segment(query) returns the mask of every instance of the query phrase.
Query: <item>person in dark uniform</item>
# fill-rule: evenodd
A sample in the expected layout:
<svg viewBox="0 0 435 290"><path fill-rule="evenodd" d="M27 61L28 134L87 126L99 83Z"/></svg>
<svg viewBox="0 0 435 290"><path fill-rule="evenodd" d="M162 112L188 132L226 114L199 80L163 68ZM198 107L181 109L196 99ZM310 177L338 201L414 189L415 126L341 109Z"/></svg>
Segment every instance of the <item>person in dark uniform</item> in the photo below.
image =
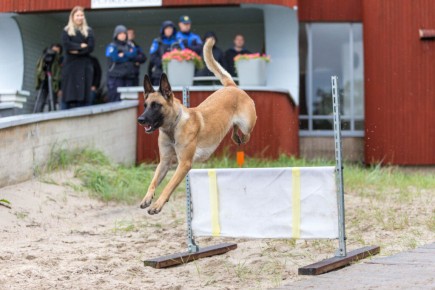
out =
<svg viewBox="0 0 435 290"><path fill-rule="evenodd" d="M62 101L65 110L66 109L88 105L91 98L91 89L93 74L92 64L89 56L94 48L94 37L93 30L87 24L83 7L77 6L72 9L69 17L69 21L62 33L62 44L65 51L65 55L62 70L61 84L62 90Z"/></svg>
<svg viewBox="0 0 435 290"><path fill-rule="evenodd" d="M198 55L202 54L203 43L199 35L195 34L196 33L191 32L191 22L192 24L190 17L186 15L184 15L180 17L178 25L179 26L179 30L176 35L176 38L181 42L182 42L184 47L191 50L196 52Z"/></svg>
<svg viewBox="0 0 435 290"><path fill-rule="evenodd" d="M106 56L108 60L107 85L108 91L108 101L111 102L120 101L120 93L116 92L118 87L122 87L133 86L135 76L136 77L134 64L137 53L137 48L132 46L128 41L127 28L123 25L119 25L115 27L113 35L113 41L106 47Z"/></svg>
<svg viewBox="0 0 435 290"><path fill-rule="evenodd" d="M149 69L148 73L151 79L152 85L159 85L160 78L163 72L162 59L163 54L170 51L174 49L184 49L184 45L176 38L177 29L172 21L163 21L160 32L160 36L154 39L150 49L150 60Z"/></svg>
<svg viewBox="0 0 435 290"><path fill-rule="evenodd" d="M232 48L228 49L225 53L225 58L226 70L233 76L237 76L235 68L234 59L234 57L240 54L248 54L252 53L248 50L244 48L245 40L244 41L244 36L241 34L236 34L233 41L234 45Z"/></svg>

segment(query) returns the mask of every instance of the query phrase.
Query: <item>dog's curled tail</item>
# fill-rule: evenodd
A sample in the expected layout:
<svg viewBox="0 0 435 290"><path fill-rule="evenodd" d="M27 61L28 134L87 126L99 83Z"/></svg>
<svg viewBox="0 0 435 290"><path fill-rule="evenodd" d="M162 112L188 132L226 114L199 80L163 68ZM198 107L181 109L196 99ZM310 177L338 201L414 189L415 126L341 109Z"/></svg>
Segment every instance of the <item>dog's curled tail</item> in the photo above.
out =
<svg viewBox="0 0 435 290"><path fill-rule="evenodd" d="M211 37L209 38L208 38L204 45L203 50L204 60L208 69L216 76L225 87L230 86L237 86L236 84L229 73L215 60L212 51L213 47L215 43L215 39Z"/></svg>

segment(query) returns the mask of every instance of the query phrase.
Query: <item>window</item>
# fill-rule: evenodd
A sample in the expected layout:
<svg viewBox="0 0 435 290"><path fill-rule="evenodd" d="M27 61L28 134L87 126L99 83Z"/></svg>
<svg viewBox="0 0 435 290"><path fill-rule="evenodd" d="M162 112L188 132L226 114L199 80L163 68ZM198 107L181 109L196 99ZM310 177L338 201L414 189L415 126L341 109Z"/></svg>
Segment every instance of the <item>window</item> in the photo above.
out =
<svg viewBox="0 0 435 290"><path fill-rule="evenodd" d="M333 134L332 97L331 92L331 75L337 75L341 100L342 132L343 136L364 136L364 101L362 23L313 23L311 24L301 24L300 29L300 71L301 75L300 94L300 136L327 136Z"/></svg>

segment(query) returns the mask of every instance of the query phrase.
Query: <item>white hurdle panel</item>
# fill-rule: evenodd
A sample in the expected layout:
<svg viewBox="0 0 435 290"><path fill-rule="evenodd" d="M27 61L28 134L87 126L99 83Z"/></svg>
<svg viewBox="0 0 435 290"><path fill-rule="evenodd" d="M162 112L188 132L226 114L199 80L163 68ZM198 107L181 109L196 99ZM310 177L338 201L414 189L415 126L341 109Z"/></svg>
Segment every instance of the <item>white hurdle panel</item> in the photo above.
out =
<svg viewBox="0 0 435 290"><path fill-rule="evenodd" d="M192 230L194 236L216 236L242 238L283 238L306 239L338 239L338 228L337 191L335 183L335 167L294 167L290 168L203 169L191 170L189 174L190 188L192 199Z"/></svg>
<svg viewBox="0 0 435 290"><path fill-rule="evenodd" d="M335 167L294 167L289 168L203 169L191 170L189 174L192 208L192 230L194 236L214 236L256 238L332 239L338 239L338 226L337 191L335 181Z"/></svg>

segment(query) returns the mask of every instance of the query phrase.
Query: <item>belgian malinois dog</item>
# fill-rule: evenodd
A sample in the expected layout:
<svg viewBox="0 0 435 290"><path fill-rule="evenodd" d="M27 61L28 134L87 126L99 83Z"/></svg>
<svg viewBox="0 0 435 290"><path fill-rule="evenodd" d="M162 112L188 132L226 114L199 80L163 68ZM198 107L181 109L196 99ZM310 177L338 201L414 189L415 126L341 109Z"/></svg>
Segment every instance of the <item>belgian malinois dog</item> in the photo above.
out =
<svg viewBox="0 0 435 290"><path fill-rule="evenodd" d="M178 160L178 165L174 174L158 198L148 211L149 215L159 213L173 192L190 170L193 162L207 160L216 149L230 129L232 128L232 140L239 145L248 142L257 119L254 101L243 90L239 89L228 72L223 69L213 56L212 49L215 42L214 39L208 39L204 46L204 59L207 67L218 78L224 87L218 90L212 94L198 106L194 108L187 108L181 104L179 100L175 98L166 74L162 74L158 91L155 91L147 74L144 79L144 111L137 121L143 126L146 133L150 133L159 128L159 136L158 141L160 161L156 169L154 176L142 201L140 207L145 208L150 206L157 187L166 175L172 163Z"/></svg>

